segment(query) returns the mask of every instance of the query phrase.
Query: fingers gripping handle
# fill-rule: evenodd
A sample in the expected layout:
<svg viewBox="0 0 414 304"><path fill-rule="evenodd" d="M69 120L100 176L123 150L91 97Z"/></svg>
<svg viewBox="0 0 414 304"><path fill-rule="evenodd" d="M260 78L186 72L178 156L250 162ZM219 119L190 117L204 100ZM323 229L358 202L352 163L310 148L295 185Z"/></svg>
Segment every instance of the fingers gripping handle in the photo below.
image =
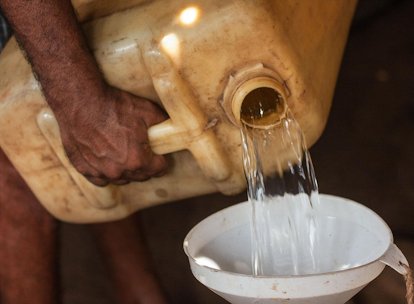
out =
<svg viewBox="0 0 414 304"><path fill-rule="evenodd" d="M171 118L148 129L148 136L151 147L156 154L166 154L187 149L191 152L206 176L217 182L225 180L231 175L228 160L212 129L206 127L209 123L207 118L199 107L191 90L171 65L167 57L156 50L148 53L145 60L149 70L158 94ZM119 187L110 185L103 188L93 186L72 166L64 151L60 138L58 125L50 108L45 108L38 114L37 121L39 128L57 157L65 168L67 173L78 186L90 205L98 209L114 208L119 200Z"/></svg>
<svg viewBox="0 0 414 304"><path fill-rule="evenodd" d="M117 187L112 185L104 187L98 187L94 186L74 168L65 154L60 135L58 124L50 108L44 108L39 113L37 117L37 123L40 130L60 162L66 168L66 173L70 176L72 181L77 185L86 198L90 205L98 209L114 208L117 204L120 195Z"/></svg>

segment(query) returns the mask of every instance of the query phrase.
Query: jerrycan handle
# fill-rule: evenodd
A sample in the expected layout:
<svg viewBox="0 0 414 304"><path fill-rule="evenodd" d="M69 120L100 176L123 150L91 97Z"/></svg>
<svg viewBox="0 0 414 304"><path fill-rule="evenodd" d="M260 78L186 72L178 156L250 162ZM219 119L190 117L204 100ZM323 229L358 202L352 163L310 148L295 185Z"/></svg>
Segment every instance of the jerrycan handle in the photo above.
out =
<svg viewBox="0 0 414 304"><path fill-rule="evenodd" d="M148 133L151 146L154 152L158 154L164 154L184 150L189 150L206 176L217 182L227 179L231 174L231 169L229 161L213 130L217 123L217 119L209 120L199 105L198 100L188 83L184 80L175 67L168 56L153 42L141 51L146 68L150 75L155 89L165 109L171 118L164 122L149 128Z"/></svg>
<svg viewBox="0 0 414 304"><path fill-rule="evenodd" d="M210 178L220 188L221 183L231 176L231 167L226 155L212 129L216 125L217 119L209 120L198 105L195 95L173 66L169 58L156 47L152 47L147 51L142 53L147 69L150 74L156 91L170 117L171 118L148 129L148 136L151 147L156 154L166 154L183 150L189 150L197 162L204 175ZM73 180L87 198L90 205L98 209L113 208L119 203L120 195L118 186L97 187L88 182L71 164L65 154L60 138L58 125L52 112L49 108L45 107L40 112L37 117L38 126L54 152Z"/></svg>
<svg viewBox="0 0 414 304"><path fill-rule="evenodd" d="M173 123L171 119L168 120L153 126L148 129L148 136L151 147L154 153L161 155L171 153L185 149L187 144L186 137L186 130L177 125Z"/></svg>

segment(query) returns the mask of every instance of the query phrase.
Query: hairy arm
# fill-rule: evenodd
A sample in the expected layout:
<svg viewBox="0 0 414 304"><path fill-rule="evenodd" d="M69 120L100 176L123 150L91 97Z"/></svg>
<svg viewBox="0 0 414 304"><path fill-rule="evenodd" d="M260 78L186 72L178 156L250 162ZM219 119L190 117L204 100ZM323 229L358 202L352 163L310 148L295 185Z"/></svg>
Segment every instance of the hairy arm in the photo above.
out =
<svg viewBox="0 0 414 304"><path fill-rule="evenodd" d="M24 50L41 85L43 93L59 124L63 144L69 158L77 170L94 183L102 186L109 183L122 184L132 181L143 181L153 176L162 174L167 169L164 157L153 154L148 143L147 128L164 120L167 116L158 107L149 101L116 89L107 85L88 47L69 0L0 0L0 4L14 31L17 39Z"/></svg>

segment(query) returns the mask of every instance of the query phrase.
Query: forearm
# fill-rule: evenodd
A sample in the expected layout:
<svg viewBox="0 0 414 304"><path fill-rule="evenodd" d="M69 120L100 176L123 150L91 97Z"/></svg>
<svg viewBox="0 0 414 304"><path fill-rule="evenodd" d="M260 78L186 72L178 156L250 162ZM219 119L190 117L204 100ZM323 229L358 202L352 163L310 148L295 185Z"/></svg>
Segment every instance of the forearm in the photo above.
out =
<svg viewBox="0 0 414 304"><path fill-rule="evenodd" d="M55 114L59 125L62 142L68 157L76 169L93 183L102 186L109 183L124 184L130 181L144 181L152 176L159 175L165 171L167 164L162 156L154 155L149 148L147 128L166 119L166 115L154 103L106 85L103 77L86 43L72 7L70 0L0 0L0 4L14 29L16 37L24 50L42 87L45 98Z"/></svg>
<svg viewBox="0 0 414 304"><path fill-rule="evenodd" d="M87 45L71 4L70 0L0 0L0 4L4 12L15 32L16 37L24 50L41 85L46 99L55 114L62 120L74 116L86 106L84 101L97 102L96 93L105 88L105 82Z"/></svg>

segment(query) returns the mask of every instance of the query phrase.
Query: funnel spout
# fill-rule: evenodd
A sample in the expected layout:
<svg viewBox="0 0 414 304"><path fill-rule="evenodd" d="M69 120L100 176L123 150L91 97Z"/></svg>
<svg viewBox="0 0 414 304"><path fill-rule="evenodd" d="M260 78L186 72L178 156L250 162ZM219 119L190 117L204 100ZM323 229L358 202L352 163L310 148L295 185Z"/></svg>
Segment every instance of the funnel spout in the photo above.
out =
<svg viewBox="0 0 414 304"><path fill-rule="evenodd" d="M407 260L403 253L401 251L395 244L391 244L387 251L386 252L380 259L380 261L386 265L387 265L402 275L406 276L408 272L407 270L409 265Z"/></svg>

